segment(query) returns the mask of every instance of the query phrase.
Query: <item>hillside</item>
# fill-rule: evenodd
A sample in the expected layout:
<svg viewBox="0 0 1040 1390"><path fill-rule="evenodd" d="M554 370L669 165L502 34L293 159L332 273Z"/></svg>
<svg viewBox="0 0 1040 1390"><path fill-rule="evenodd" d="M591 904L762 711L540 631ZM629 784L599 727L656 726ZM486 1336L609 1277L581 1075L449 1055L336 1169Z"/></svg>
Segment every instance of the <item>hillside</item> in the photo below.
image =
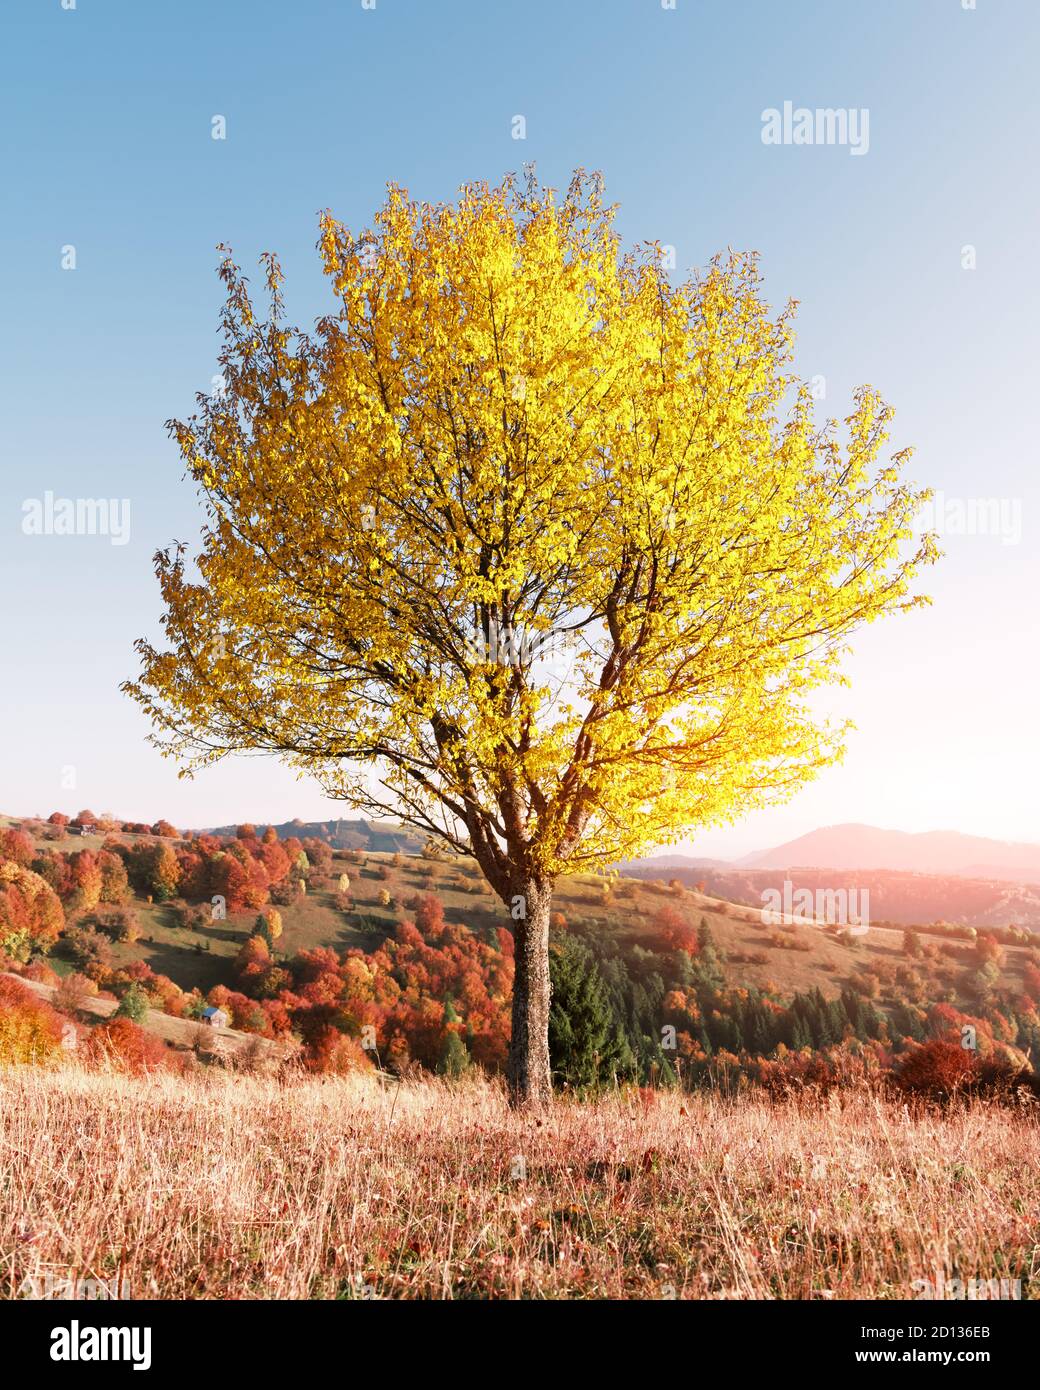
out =
<svg viewBox="0 0 1040 1390"><path fill-rule="evenodd" d="M592 874L561 879L552 904L574 930L601 933L623 945L653 944L656 918L664 906L677 910L692 928L706 919L719 947L727 984L762 988L769 984L789 995L818 988L830 997L839 993L853 967L867 961L900 962L904 935L901 927L873 926L867 938L852 945L829 931L801 925L785 929L797 948L776 948L777 928L762 923L759 876L699 871L699 878L718 891L681 890L633 877L619 879L604 900L605 880ZM423 891L436 893L449 920L485 937L509 923L506 910L471 862L435 862L382 852L365 855L361 867L339 858L336 869L350 871L352 907L344 912L335 888L320 889L279 910L284 924L278 954L289 956L320 947L373 949L391 933L407 902ZM136 942L113 945L116 966L140 960L184 987L207 989L230 982L230 965L252 933L257 915L255 908L230 912L224 921L208 921L189 930L175 924L175 904L149 902L135 894L132 905L142 924L142 937ZM956 991L957 968L942 964L931 971L933 995L943 998L952 987L958 1003L969 1003L968 995ZM1029 953L1025 946L1007 949L1007 984L1018 985ZM921 939L948 945L947 937L920 926ZM762 875L761 886L780 882L775 874ZM747 958L764 952L764 962ZM379 900L384 892L391 897L388 905Z"/></svg>
<svg viewBox="0 0 1040 1390"><path fill-rule="evenodd" d="M701 883L715 897L757 908L765 901L763 895L772 889L783 893L785 882L795 892L806 889L814 893L819 889L868 895L871 921L911 926L942 922L983 929L1016 926L1040 932L1040 882L1020 883L1000 878L978 879L954 875L927 874L887 869L860 869L854 870L810 868L742 869L709 861L692 862L664 856L627 866L624 873L642 879L666 877L691 886Z"/></svg>
<svg viewBox="0 0 1040 1390"><path fill-rule="evenodd" d="M901 962L903 928L874 926L864 940L852 944L825 930L800 924L783 930L796 947L776 947L777 928L762 923L760 907L725 901L719 896L690 889L679 894L661 884L621 879L604 906L603 881L591 875L561 880L554 898L554 910L561 912L572 930L601 933L623 946L653 945L656 917L664 906L677 910L692 929L706 919L719 948L727 984L763 988L770 983L785 995L820 988L828 997L838 994L855 966L874 961ZM334 890L318 890L279 910L284 924L278 952L288 957L317 947L374 949L390 932L416 894L432 891L442 903L446 918L485 938L509 921L504 907L470 865L429 865L420 860L373 854L360 869L350 864L352 908L345 913ZM210 922L188 931L173 924L173 907L135 901L145 931L141 941L113 948L118 965L139 959L188 987L228 983L230 964L251 934L257 913L253 910L230 913L224 922ZM968 994L955 988L961 972L948 963L928 967L934 995L942 998L952 988L959 1003L969 1003ZM1006 949L1006 983L1018 984L1030 953L1025 946ZM923 941L950 945L945 935L920 931ZM384 891L392 897L389 906L379 902ZM757 953L765 954L764 962L747 958Z"/></svg>
<svg viewBox="0 0 1040 1390"><path fill-rule="evenodd" d="M195 1020L175 1017L156 1009L147 1009L140 1021L140 1026L157 1036L172 1049L185 1052L198 1052L211 1061L219 1059L233 1061L247 1050L259 1048L259 1055L250 1054L250 1065L259 1070L274 1070L288 1050L266 1039L228 1027L204 1027ZM119 1003L115 998L89 997L80 1002L78 1012L79 1021L88 1024L113 1018ZM0 971L0 978L16 979L41 999L52 1005L56 1002L57 988L40 982Z"/></svg>
<svg viewBox="0 0 1040 1390"><path fill-rule="evenodd" d="M6 931L14 956L5 967L52 991L73 975L92 998L79 1012L95 1023L131 994L143 1028L182 1048L206 1006L223 1009L236 1032L272 1042L313 1072L366 1068L458 1074L475 1065L495 1075L504 1064L509 1033L513 946L510 916L471 861L330 848L327 841L238 828L236 837L182 837L164 822L156 834L128 829L73 836L58 826L29 823L0 830L0 880L0 945ZM1001 926L980 935L971 927L929 922L912 932L880 920L874 903L864 932L827 925L827 917L765 913L755 870L739 881L702 868L696 886L673 881L587 875L560 879L553 902L551 965L556 1010L550 1040L557 1084L580 1089L609 1082L714 1084L720 1066L766 1083L772 1068L799 1070L815 1052L827 1068L889 1071L924 1041L977 1035L979 1052L1015 1069L1040 1056L1040 945L1023 930ZM50 915L34 919L26 893L35 893Z"/></svg>

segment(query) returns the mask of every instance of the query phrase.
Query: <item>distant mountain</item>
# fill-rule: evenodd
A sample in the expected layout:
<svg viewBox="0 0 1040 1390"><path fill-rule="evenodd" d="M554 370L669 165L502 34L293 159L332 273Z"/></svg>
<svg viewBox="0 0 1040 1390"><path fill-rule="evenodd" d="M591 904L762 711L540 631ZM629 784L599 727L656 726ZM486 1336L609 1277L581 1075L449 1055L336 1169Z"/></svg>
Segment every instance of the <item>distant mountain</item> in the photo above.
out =
<svg viewBox="0 0 1040 1390"><path fill-rule="evenodd" d="M325 840L333 849L356 849L369 852L418 853L422 847L420 840L413 832L391 821L367 821L363 819L336 819L319 822L304 822L298 819L273 826L280 839L296 836L300 839L315 838ZM220 836L235 836L238 826L230 825L208 829L207 833ZM256 822L258 832L266 828L266 824Z"/></svg>
<svg viewBox="0 0 1040 1390"><path fill-rule="evenodd" d="M911 833L860 824L842 824L816 830L772 849L751 854L731 863L733 869L783 869L801 867L842 870L883 869L929 874L952 875L975 879L1001 879L1019 882L1040 883L1040 844L1013 843L948 831Z"/></svg>
<svg viewBox="0 0 1040 1390"><path fill-rule="evenodd" d="M646 871L657 873L669 870L724 869L730 867L731 861L716 858L696 857L677 854L665 854L642 860L632 861L617 866L622 873L627 873L635 869L640 871L637 876L646 877Z"/></svg>
<svg viewBox="0 0 1040 1390"><path fill-rule="evenodd" d="M782 845L732 861L667 854L620 866L621 872L641 879L676 879L689 886L704 884L708 894L740 903L760 906L765 890L781 889L786 880L800 888L843 888L869 892L871 918L899 923L926 923L938 920L982 927L1015 923L1040 931L1040 844L1006 842L947 831L908 833L859 824L844 824L816 830Z"/></svg>

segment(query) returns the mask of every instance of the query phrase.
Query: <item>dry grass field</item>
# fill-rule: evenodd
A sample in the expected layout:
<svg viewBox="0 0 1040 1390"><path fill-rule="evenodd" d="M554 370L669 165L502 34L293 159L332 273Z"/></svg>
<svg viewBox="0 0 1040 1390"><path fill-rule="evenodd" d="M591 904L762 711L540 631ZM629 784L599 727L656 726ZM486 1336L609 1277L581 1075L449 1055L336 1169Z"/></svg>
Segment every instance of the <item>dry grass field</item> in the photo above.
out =
<svg viewBox="0 0 1040 1390"><path fill-rule="evenodd" d="M635 1092L584 1105L562 1101L544 1122L509 1113L498 1088L486 1082L399 1084L368 1077L290 1082L209 1072L187 1077L89 1073L70 1065L58 1070L23 1067L0 1071L0 1298L16 1296L28 1278L119 1278L134 1298L465 1298L912 1299L915 1279L1017 1277L1028 1299L1040 1274L1040 1123L1031 1111L982 1106L917 1114L862 1092L778 1104L756 1093L734 1099Z"/></svg>

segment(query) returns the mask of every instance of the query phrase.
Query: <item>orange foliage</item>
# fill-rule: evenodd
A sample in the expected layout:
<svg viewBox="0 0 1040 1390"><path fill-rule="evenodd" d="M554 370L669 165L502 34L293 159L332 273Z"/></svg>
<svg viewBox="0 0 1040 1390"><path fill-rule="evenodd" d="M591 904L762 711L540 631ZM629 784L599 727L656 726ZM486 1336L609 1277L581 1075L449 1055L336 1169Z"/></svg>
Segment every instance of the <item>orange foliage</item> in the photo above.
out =
<svg viewBox="0 0 1040 1390"><path fill-rule="evenodd" d="M904 1091L936 1099L946 1099L970 1086L976 1078L978 1066L974 1052L961 1047L958 1043L939 1038L934 1038L915 1049L905 1060L897 1073L897 1082Z"/></svg>
<svg viewBox="0 0 1040 1390"><path fill-rule="evenodd" d="M7 1063L42 1063L54 1060L61 1052L64 1020L59 1014L25 985L6 975L0 977L0 1061Z"/></svg>
<svg viewBox="0 0 1040 1390"><path fill-rule="evenodd" d="M127 1017L114 1017L92 1029L86 1045L85 1056L90 1062L112 1064L132 1072L137 1073L166 1066L168 1058L167 1049L159 1038L141 1028Z"/></svg>
<svg viewBox="0 0 1040 1390"><path fill-rule="evenodd" d="M653 923L658 943L667 949L684 951L694 955L697 948L697 931L679 910L670 906L664 906L655 914Z"/></svg>
<svg viewBox="0 0 1040 1390"><path fill-rule="evenodd" d="M30 950L50 947L64 927L64 915L59 899L50 886L39 875L11 861L0 862L0 951L18 959L26 959Z"/></svg>
<svg viewBox="0 0 1040 1390"><path fill-rule="evenodd" d="M458 1032L473 1059L494 1070L504 1064L508 1045L513 964L511 936L500 930L492 946L461 926L445 923L443 907L435 896L425 895L413 900L414 922L400 922L392 935L370 954L354 949L341 957L326 947L299 953L291 963L295 988L278 995L305 1041L305 1063L312 1071L341 1065L354 1054L335 1048L333 1034L342 1031L353 1037L370 1027L381 1065L401 1068L413 1062L434 1070L443 1054L448 1032Z"/></svg>

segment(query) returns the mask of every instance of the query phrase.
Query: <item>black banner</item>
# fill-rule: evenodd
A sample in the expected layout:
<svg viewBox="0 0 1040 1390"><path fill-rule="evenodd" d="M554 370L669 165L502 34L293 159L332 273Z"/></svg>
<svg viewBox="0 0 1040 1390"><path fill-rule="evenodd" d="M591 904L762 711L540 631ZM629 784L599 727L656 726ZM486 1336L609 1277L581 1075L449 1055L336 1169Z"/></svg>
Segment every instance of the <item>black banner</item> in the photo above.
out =
<svg viewBox="0 0 1040 1390"><path fill-rule="evenodd" d="M574 1365L586 1371L600 1349L614 1355L620 1342L632 1350L632 1336L650 1336L640 1356L670 1359L680 1338L693 1367L703 1355L741 1375L752 1373L829 1375L858 1370L883 1376L901 1366L1011 1371L1035 1340L1036 1327L1030 1304L1016 1301L937 1300L883 1303L678 1302L454 1305L357 1299L347 1302L312 1303L23 1300L0 1304L0 1345L17 1350L20 1369L48 1372L48 1384L100 1374L201 1376L211 1364L220 1375L233 1365L236 1380L249 1373L299 1375L307 1364L337 1363L346 1375L345 1348L361 1349L356 1339L407 1327L417 1329L422 1340L366 1344L390 1352L396 1374L413 1347L417 1366L428 1366L447 1336L480 1335L520 1317L527 1337L542 1329L553 1334L553 1373L560 1371L559 1350L566 1343ZM589 1341L590 1331L606 1313L603 1335ZM451 1341L456 1353L464 1353L465 1343Z"/></svg>

